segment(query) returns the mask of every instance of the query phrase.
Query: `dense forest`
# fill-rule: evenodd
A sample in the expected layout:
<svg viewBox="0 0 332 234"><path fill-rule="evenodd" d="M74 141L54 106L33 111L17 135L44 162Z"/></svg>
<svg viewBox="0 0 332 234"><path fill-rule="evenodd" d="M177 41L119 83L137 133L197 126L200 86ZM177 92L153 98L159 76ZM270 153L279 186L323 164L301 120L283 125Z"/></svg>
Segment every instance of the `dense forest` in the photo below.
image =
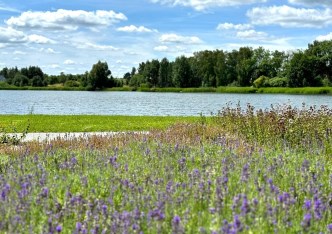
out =
<svg viewBox="0 0 332 234"><path fill-rule="evenodd" d="M145 62L141 62L137 68L133 67L131 71L124 74L123 78L113 78L106 62L99 62L93 65L91 70L83 74L78 74L74 75L61 73L60 75L46 75L38 66L31 66L27 68L3 68L0 72L0 79L9 84L15 86L35 86L37 87L55 85L59 85L67 87L83 87L88 90L93 90L111 87L131 86L132 87L207 87L230 86L238 86L245 87L249 86L258 87L305 87L332 86L332 40L328 41L315 41L311 44L309 44L307 49L289 52L271 51L260 47L256 49L249 47L242 47L237 50L228 51L218 50L210 51L208 50L196 52L190 57L181 56L176 58L175 61L170 61L166 58L149 60Z"/></svg>

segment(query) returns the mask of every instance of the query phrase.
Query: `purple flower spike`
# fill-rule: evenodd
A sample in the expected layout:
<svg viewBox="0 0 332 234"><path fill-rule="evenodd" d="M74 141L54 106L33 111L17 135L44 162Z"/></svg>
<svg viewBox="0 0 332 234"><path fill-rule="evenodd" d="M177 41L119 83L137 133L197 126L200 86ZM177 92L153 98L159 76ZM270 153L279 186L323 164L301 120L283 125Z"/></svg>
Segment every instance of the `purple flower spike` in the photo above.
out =
<svg viewBox="0 0 332 234"><path fill-rule="evenodd" d="M242 215L245 215L249 213L250 211L250 207L246 196L244 196L242 202L241 211Z"/></svg>
<svg viewBox="0 0 332 234"><path fill-rule="evenodd" d="M76 225L76 231L78 231L78 232L82 230L82 223L81 222L77 222Z"/></svg>
<svg viewBox="0 0 332 234"><path fill-rule="evenodd" d="M305 210L310 210L312 205L311 202L311 200L305 200L303 207Z"/></svg>
<svg viewBox="0 0 332 234"><path fill-rule="evenodd" d="M332 223L327 225L327 230L328 228L329 233L332 233Z"/></svg>
<svg viewBox="0 0 332 234"><path fill-rule="evenodd" d="M62 226L61 225L57 225L56 230L58 233L62 232Z"/></svg>
<svg viewBox="0 0 332 234"><path fill-rule="evenodd" d="M311 223L311 221L312 217L310 213L306 213L308 214L305 214L302 222L301 223L301 224L304 229L308 229L310 227Z"/></svg>
<svg viewBox="0 0 332 234"><path fill-rule="evenodd" d="M174 216L174 217L172 221L173 224L175 225L179 225L181 220L179 216L178 215Z"/></svg>
<svg viewBox="0 0 332 234"><path fill-rule="evenodd" d="M241 232L243 228L242 229L242 225L238 215L236 215L234 216L233 225L233 229L237 232Z"/></svg>

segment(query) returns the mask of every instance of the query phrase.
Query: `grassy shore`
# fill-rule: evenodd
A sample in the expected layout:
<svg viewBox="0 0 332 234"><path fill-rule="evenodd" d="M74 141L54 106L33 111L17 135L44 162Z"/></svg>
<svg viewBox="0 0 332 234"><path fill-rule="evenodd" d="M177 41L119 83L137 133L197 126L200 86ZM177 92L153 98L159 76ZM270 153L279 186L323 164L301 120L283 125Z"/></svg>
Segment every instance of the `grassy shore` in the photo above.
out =
<svg viewBox="0 0 332 234"><path fill-rule="evenodd" d="M187 88L178 88L174 87L162 88L149 88L137 87L139 88L124 86L126 87L119 87L107 88L101 91L128 91L151 92L159 92L196 93L200 92L201 93L248 93L287 94L305 94L312 95L323 94L332 95L332 87L303 87L299 88L279 87L253 88L255 87L228 87L222 86L217 88L211 87ZM18 87L7 84L3 82L0 82L0 90L44 90L67 91L86 91L86 88L82 87L66 87L57 85L44 87L33 87L29 86L25 87Z"/></svg>
<svg viewBox="0 0 332 234"><path fill-rule="evenodd" d="M0 129L6 129L7 132L13 132L14 129L18 132L24 131L29 124L29 132L82 132L105 131L139 131L157 129L165 129L173 124L183 122L188 123L198 121L200 117L178 117L170 116L166 117L162 116L111 116L89 115L36 115L0 115Z"/></svg>

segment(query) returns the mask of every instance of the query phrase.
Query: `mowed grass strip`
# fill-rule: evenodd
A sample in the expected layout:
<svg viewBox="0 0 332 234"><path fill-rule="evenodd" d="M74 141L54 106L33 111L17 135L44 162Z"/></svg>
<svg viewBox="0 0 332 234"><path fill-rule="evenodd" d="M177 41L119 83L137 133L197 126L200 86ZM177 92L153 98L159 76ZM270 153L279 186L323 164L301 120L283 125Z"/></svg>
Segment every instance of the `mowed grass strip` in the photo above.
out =
<svg viewBox="0 0 332 234"><path fill-rule="evenodd" d="M0 130L4 130L7 132L20 132L25 130L29 126L28 132L83 132L106 131L146 131L156 129L165 129L170 126L177 123L190 122L198 121L200 117L187 117L165 116L111 116L89 115L0 115Z"/></svg>

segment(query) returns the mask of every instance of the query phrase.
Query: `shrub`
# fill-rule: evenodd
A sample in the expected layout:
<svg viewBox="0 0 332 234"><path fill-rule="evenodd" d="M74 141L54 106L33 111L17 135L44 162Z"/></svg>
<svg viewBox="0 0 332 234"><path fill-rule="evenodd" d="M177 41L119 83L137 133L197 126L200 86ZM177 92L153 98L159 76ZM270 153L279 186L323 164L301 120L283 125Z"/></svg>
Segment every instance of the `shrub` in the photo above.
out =
<svg viewBox="0 0 332 234"><path fill-rule="evenodd" d="M255 88L265 87L269 80L269 77L264 76L260 76L260 77L256 79L253 83Z"/></svg>
<svg viewBox="0 0 332 234"><path fill-rule="evenodd" d="M269 79L267 83L267 86L272 87L287 87L288 80L286 79L288 78L282 77L284 78L279 77L276 77Z"/></svg>

